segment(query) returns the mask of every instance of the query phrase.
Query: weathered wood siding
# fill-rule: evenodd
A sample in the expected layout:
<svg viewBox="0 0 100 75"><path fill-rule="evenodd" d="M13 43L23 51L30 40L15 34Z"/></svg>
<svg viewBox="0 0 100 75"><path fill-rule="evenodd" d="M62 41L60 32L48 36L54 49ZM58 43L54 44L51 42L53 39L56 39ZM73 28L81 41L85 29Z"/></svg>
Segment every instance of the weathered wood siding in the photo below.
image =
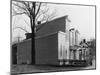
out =
<svg viewBox="0 0 100 75"><path fill-rule="evenodd" d="M37 38L35 42L36 54L36 64L43 64L48 65L46 64L53 65L57 65L58 63L58 33L54 33L56 34L53 34L42 37Z"/></svg>
<svg viewBox="0 0 100 75"><path fill-rule="evenodd" d="M17 63L20 64L30 64L31 62L31 40L29 39L30 40L26 40L22 42L17 45Z"/></svg>
<svg viewBox="0 0 100 75"><path fill-rule="evenodd" d="M46 23L44 23L40 25L36 26L37 32L36 31L36 36L42 36L48 34L49 34L60 31L65 32L66 26L66 16L59 18Z"/></svg>

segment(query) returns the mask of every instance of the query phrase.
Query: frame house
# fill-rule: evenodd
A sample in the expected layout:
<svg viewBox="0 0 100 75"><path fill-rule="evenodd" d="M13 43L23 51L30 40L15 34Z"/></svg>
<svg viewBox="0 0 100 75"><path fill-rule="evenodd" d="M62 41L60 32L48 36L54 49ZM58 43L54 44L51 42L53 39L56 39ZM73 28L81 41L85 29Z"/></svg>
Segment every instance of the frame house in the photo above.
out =
<svg viewBox="0 0 100 75"><path fill-rule="evenodd" d="M59 18L58 18L48 22L41 24L40 24L36 26L35 41L35 62L38 66L38 64L41 65L39 64L46 65L60 65L64 64L63 61L66 60L66 62L69 58L69 25L70 19L69 21L68 16L64 16ZM26 39L26 40L23 41L18 44L17 45L17 64L30 64L32 60L31 57L31 37L30 39L31 35L30 37L31 33L30 35L29 33ZM68 62L65 63L68 64Z"/></svg>
<svg viewBox="0 0 100 75"><path fill-rule="evenodd" d="M71 60L78 59L76 60L80 60L77 53L79 52L77 51L79 47L78 46L78 34L75 30L75 32L69 28L70 26L69 24L70 20L68 19L68 15L61 17L45 23L40 24L36 26L35 41L35 64L38 65L69 65ZM32 59L31 56L32 56L31 49L32 49L31 46L31 34L29 34L31 33L27 34L26 39L21 42L17 44L17 64L31 64ZM74 46L77 45L77 48Z"/></svg>

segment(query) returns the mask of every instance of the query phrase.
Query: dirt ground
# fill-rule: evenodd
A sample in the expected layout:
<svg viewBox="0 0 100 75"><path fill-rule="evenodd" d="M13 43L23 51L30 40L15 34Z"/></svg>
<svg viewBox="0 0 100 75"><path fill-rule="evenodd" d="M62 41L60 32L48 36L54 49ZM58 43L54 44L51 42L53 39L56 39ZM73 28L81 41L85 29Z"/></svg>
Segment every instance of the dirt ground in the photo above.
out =
<svg viewBox="0 0 100 75"><path fill-rule="evenodd" d="M68 71L81 70L94 69L95 69L95 61L94 59L92 66L82 66L84 67L80 66L82 67L76 66L52 66L44 65L46 66L42 65L12 65L11 69L11 73L14 74L19 74L32 73L37 73L46 72L50 72L63 71Z"/></svg>

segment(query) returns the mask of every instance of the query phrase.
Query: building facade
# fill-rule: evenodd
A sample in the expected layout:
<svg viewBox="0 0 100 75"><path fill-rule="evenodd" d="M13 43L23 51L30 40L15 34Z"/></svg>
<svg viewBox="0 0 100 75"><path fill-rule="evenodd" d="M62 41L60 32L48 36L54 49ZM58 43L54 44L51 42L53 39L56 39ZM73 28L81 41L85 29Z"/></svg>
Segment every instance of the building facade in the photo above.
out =
<svg viewBox="0 0 100 75"><path fill-rule="evenodd" d="M70 60L79 60L83 57L81 55L82 53L79 48L78 39L78 31L74 29L69 29L69 23L68 16L64 16L53 20L52 21L37 25L36 27L35 40L35 63L38 65L42 64L43 65L64 65L64 64L68 65ZM30 34L28 38L27 36L27 39L17 44L17 64L31 64L32 60L32 52L31 54L32 47L31 40L32 42L31 37L32 35Z"/></svg>

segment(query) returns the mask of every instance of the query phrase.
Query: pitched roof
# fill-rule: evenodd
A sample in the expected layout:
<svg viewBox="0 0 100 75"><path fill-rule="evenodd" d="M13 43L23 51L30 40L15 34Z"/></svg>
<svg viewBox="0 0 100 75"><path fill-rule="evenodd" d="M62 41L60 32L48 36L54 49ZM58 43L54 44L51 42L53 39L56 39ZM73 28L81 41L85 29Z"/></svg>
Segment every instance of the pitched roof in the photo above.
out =
<svg viewBox="0 0 100 75"><path fill-rule="evenodd" d="M49 23L60 19L63 18L67 18L69 16L67 15L60 17L47 22L40 24L36 26L36 31L37 31Z"/></svg>

